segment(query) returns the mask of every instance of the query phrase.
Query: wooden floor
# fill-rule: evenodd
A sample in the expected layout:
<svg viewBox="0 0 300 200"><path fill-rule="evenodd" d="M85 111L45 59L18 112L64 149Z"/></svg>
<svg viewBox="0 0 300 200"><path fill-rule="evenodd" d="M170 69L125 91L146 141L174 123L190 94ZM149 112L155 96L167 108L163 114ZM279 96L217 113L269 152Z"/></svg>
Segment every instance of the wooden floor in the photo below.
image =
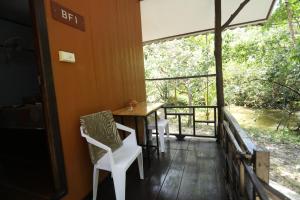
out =
<svg viewBox="0 0 300 200"><path fill-rule="evenodd" d="M129 200L227 200L223 181L222 170L223 166L221 161L218 144L212 140L206 140L188 138L184 141L178 141L173 137L166 141L167 151L160 154L160 159L154 157L150 168L146 159L144 163L145 179L140 181L136 162L131 167L127 172L126 189L126 199ZM105 200L115 200L114 188L112 179L108 177L100 184L98 192L98 199Z"/></svg>

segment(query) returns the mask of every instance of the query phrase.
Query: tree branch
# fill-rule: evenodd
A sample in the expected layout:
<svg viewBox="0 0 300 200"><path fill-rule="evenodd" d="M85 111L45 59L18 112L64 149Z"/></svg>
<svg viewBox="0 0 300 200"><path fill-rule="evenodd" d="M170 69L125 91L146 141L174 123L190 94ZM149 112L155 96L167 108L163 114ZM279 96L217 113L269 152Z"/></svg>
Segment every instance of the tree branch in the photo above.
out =
<svg viewBox="0 0 300 200"><path fill-rule="evenodd" d="M250 0L244 0L240 5L238 8L230 17L224 24L221 28L222 31L230 25L230 24L234 19L240 12L244 7Z"/></svg>
<svg viewBox="0 0 300 200"><path fill-rule="evenodd" d="M292 44L294 48L296 45L296 41L294 27L292 21L293 21L292 16L292 9L291 11L290 6L288 0L285 0L285 6L287 11L288 17L287 19L289 28L292 41Z"/></svg>
<svg viewBox="0 0 300 200"><path fill-rule="evenodd" d="M273 81L262 79L251 79L254 81L259 80L257 81L261 81L273 83L278 85L282 87L284 87L290 90L296 94L300 96L300 91L299 91L296 89L291 87L275 81Z"/></svg>

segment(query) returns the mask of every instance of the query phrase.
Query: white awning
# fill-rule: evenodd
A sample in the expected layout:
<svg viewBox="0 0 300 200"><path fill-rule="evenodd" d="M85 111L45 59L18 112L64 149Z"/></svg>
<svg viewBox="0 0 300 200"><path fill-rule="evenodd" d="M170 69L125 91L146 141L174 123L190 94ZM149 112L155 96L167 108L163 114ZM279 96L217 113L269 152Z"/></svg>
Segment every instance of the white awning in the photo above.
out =
<svg viewBox="0 0 300 200"><path fill-rule="evenodd" d="M142 0L141 5L142 33L144 42L148 42L163 39L204 32L213 31L214 27L214 21L215 17L214 10L214 0ZM264 22L269 16L274 5L275 0L251 0L241 11L230 24L230 26L239 26ZM228 20L231 14L233 14L244 0L222 0L222 20L223 24Z"/></svg>

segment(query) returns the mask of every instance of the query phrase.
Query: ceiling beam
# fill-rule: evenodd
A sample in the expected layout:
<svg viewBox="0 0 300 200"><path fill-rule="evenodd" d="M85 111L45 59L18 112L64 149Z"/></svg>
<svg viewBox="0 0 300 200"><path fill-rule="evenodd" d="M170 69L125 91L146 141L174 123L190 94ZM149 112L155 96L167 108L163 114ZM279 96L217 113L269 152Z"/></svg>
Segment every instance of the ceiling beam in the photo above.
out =
<svg viewBox="0 0 300 200"><path fill-rule="evenodd" d="M250 0L244 0L240 5L238 8L230 17L224 24L221 28L222 31L230 25L230 24L234 19L240 12L244 7Z"/></svg>

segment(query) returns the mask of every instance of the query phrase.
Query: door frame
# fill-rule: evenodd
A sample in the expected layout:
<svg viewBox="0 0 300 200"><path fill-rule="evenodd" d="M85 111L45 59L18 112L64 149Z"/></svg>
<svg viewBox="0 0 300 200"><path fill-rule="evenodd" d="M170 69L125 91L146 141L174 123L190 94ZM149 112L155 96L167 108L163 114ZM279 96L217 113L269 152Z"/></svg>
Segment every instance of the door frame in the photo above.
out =
<svg viewBox="0 0 300 200"><path fill-rule="evenodd" d="M48 143L50 155L54 186L55 191L55 195L50 199L60 199L67 194L67 184L63 152L61 140L57 108L56 98L55 91L52 68L51 57L46 19L45 0L29 0L31 11L32 16L33 14L33 27L35 36L37 39L37 57L39 65L40 77L40 85L42 94L45 123L46 128L48 137Z"/></svg>

